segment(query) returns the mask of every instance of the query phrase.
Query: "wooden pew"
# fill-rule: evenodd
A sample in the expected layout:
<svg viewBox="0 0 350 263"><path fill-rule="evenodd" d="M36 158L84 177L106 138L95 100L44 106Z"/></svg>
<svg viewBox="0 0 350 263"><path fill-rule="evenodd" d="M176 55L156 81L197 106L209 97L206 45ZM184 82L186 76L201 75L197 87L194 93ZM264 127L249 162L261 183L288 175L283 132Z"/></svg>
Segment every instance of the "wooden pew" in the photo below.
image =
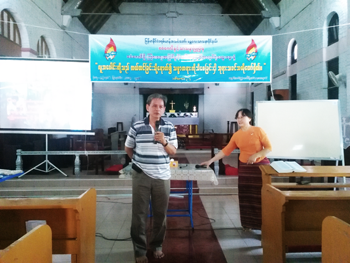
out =
<svg viewBox="0 0 350 263"><path fill-rule="evenodd" d="M95 262L95 237L96 215L96 190L92 188L87 191L78 197L36 198L8 198L0 199L0 249L7 247L25 234L26 232L25 222L31 220L46 220L47 225L52 229L52 254L71 254L71 263L91 263Z"/></svg>
<svg viewBox="0 0 350 263"><path fill-rule="evenodd" d="M262 172L262 181L263 185L268 184L276 185L272 181L272 177L276 176L277 177L350 177L350 166L301 166L306 169L306 173L279 173L273 169L270 165L265 165L259 167ZM311 184L307 186L313 186L312 182ZM344 185L339 184L340 187Z"/></svg>
<svg viewBox="0 0 350 263"><path fill-rule="evenodd" d="M286 252L292 252L321 251L321 244L322 222L325 217L330 216L336 216L347 222L350 222L350 191L340 191L320 190L310 189L310 184L303 188L299 186L295 189L290 190L295 184L291 183L287 190L279 189L271 182L271 176L289 176L320 177L327 176L331 177L344 176L349 176L350 172L350 167L325 167L307 167L307 173L298 173L278 174L270 165L260 166L262 173L263 182L262 193L262 232L263 262L267 263L274 262L286 262ZM315 188L328 188L328 183L323 187L316 183ZM337 187L344 186L343 184L338 184Z"/></svg>
<svg viewBox="0 0 350 263"><path fill-rule="evenodd" d="M350 225L342 220L333 216L329 216L324 219L322 225L322 263L345 262L350 262Z"/></svg>
<svg viewBox="0 0 350 263"><path fill-rule="evenodd" d="M0 250L0 263L14 263L12 262L21 263L52 263L52 233L50 227L47 225L41 225L36 227L16 241L7 247L3 250Z"/></svg>

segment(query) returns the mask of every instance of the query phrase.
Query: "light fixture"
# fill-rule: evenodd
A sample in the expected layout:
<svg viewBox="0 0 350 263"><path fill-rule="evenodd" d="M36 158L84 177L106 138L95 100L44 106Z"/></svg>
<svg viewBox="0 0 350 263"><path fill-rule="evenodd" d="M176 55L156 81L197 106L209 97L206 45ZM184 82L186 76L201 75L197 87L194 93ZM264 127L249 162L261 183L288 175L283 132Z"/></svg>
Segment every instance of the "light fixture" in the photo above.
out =
<svg viewBox="0 0 350 263"><path fill-rule="evenodd" d="M169 11L166 13L166 17L169 18L176 18L181 14L176 11Z"/></svg>

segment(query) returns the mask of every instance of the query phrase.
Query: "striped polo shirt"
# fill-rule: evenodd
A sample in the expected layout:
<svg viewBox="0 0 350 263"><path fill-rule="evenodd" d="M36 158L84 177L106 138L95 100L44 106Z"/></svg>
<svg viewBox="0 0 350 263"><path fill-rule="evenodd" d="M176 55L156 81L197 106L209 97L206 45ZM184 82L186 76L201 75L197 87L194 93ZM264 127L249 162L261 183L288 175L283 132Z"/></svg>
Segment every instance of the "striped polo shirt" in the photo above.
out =
<svg viewBox="0 0 350 263"><path fill-rule="evenodd" d="M153 128L149 123L149 117L146 117L144 120L136 122L131 126L125 144L125 146L134 150L133 157L133 163L142 169L145 174L152 178L157 179L167 180L171 178L170 165L170 159L168 154L161 143L154 143L154 136L155 132ZM177 149L178 146L176 131L173 124L171 122L160 119L159 131L163 132L166 140Z"/></svg>

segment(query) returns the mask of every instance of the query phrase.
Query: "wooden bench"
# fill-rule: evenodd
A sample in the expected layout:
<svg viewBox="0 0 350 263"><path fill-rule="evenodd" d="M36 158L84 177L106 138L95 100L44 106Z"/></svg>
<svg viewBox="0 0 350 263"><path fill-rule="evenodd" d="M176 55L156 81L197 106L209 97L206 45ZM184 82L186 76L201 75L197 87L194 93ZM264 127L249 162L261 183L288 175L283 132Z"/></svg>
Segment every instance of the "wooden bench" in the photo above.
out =
<svg viewBox="0 0 350 263"><path fill-rule="evenodd" d="M25 222L31 220L46 220L47 225L52 229L52 254L71 254L71 263L91 263L95 262L95 237L96 215L96 190L92 188L87 191L78 197L36 198L8 198L0 199L0 249L6 248L12 243L23 236L26 232Z"/></svg>
<svg viewBox="0 0 350 263"><path fill-rule="evenodd" d="M14 242L7 247L3 250L0 250L0 263L26 262L27 263L52 263L52 233L50 227L47 225L41 225L36 227Z"/></svg>
<svg viewBox="0 0 350 263"><path fill-rule="evenodd" d="M329 216L324 219L322 225L322 263L345 262L350 262L350 225L342 220L333 216Z"/></svg>
<svg viewBox="0 0 350 263"><path fill-rule="evenodd" d="M350 172L350 167L341 166L337 167L304 166L308 173L294 173L278 174L270 165L261 166L263 180L262 195L262 232L263 262L267 263L274 262L286 262L286 252L293 252L321 251L322 221L328 216L335 216L347 222L350 222L350 191L315 190L309 188L329 188L329 184L308 185L302 189L304 187L292 183L288 185L288 189L296 187L298 189L286 190L278 189L275 184L271 184L271 176L285 176L326 177L349 176ZM336 184L337 187L343 187L343 184Z"/></svg>

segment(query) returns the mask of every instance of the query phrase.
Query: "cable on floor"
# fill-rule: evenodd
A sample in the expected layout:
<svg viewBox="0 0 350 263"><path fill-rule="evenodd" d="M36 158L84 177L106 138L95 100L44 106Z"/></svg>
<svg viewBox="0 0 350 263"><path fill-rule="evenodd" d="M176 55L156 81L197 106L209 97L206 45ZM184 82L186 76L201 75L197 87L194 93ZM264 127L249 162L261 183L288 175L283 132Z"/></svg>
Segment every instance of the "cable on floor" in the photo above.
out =
<svg viewBox="0 0 350 263"><path fill-rule="evenodd" d="M100 233L96 233L95 236L98 237L102 238L109 241L131 241L131 237L120 239L114 238L116 239L110 238L108 238L104 236L104 235Z"/></svg>

